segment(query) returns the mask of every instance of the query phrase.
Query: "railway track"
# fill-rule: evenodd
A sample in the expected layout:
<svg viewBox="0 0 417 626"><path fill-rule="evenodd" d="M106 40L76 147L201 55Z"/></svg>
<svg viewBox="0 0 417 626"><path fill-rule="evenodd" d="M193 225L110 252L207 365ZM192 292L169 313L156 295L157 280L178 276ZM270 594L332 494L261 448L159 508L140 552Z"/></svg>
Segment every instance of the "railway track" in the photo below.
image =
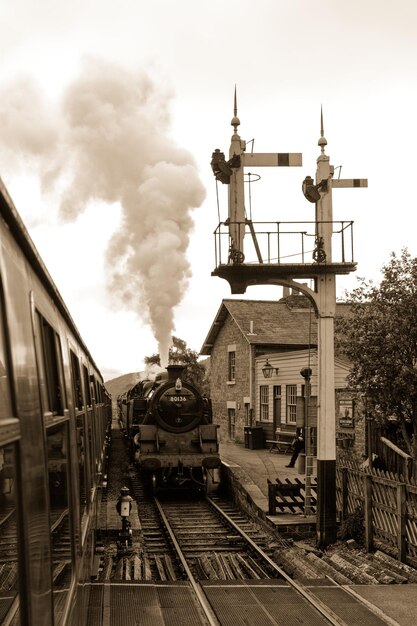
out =
<svg viewBox="0 0 417 626"><path fill-rule="evenodd" d="M119 441L119 450L113 449L109 473L107 495L110 502L116 502L122 485L129 485L131 494L136 500L140 521L136 519L131 544L124 554L117 552L117 531L119 520L108 526L110 518L106 516L106 528L112 529L104 536L97 576L94 580L98 591L103 588L103 605L109 606L110 598L121 596L132 618L125 623L133 624L148 611L154 611L155 602L159 602L160 610L165 615L165 607L179 607L176 619L177 626L205 625L215 626L261 624L274 626L283 624L343 626L362 623L372 626L395 626L395 622L355 592L354 584L379 584L415 582L413 572L402 564L389 562L386 556L361 554L359 550L348 549L342 556L339 548L322 553L306 542L283 539L233 505L232 499L216 495L209 499L186 497L177 492L171 498L162 493L158 500L145 491L139 475L125 462L123 441ZM114 619L117 611L115 607L111 614Z"/></svg>
<svg viewBox="0 0 417 626"><path fill-rule="evenodd" d="M5 512L0 522L0 592L4 592L16 588L17 584L17 537L16 514L16 510L12 508Z"/></svg>
<svg viewBox="0 0 417 626"><path fill-rule="evenodd" d="M309 609L311 622L317 624L330 624L340 626L345 623L332 610L317 597L292 579L270 556L279 543L267 536L248 518L228 503L219 499L208 499L196 502L182 501L165 501L155 500L162 521L204 612L208 623L217 625L222 623L210 603L210 584L222 584L226 581L234 581L236 585L247 584L255 584L270 585L277 583L282 587L288 586Z"/></svg>
<svg viewBox="0 0 417 626"><path fill-rule="evenodd" d="M253 544L267 548L268 538L248 520L236 511L229 511L240 517L236 522L213 500L208 499L202 501L182 501L166 502L156 501L161 516L172 537L176 541L196 579L201 580L229 580L266 579L274 577L274 573L266 562L254 551ZM246 525L246 531L241 527Z"/></svg>
<svg viewBox="0 0 417 626"><path fill-rule="evenodd" d="M140 520L140 530L134 533L132 546L124 555L116 557L115 533L105 549L105 563L96 582L115 584L118 589L131 589L131 583L136 583L135 589L149 589L151 584L158 594L170 593L182 603L186 616L177 624L239 625L257 623L272 625L287 623L345 626L354 623L365 623L369 626L395 625L394 621L359 596L352 584L386 584L415 582L416 571L383 555L366 555L357 550L347 549L343 555L338 550L324 554L306 543L282 539L266 529L232 504L232 499L215 496L211 498L185 497L177 492L170 497L163 493L157 500L145 491L139 476L130 468L120 484L128 484L127 475L130 481L131 495L136 499ZM188 622L187 603L193 604L201 618L197 621ZM187 588L189 596L179 600ZM114 498L119 489L114 486Z"/></svg>
<svg viewBox="0 0 417 626"><path fill-rule="evenodd" d="M222 623L210 602L210 585L228 583L266 585L277 585L290 588L308 608L312 623L339 626L344 624L329 607L296 582L272 560L271 556L276 549L290 546L289 542L273 538L265 533L247 516L233 506L229 501L218 498L204 499L158 499L147 496L139 480L134 477L132 486L134 495L138 500L142 529L139 546L134 542L132 549L135 554L122 556L114 568L107 567L106 580L120 581L125 580L163 582L185 581L191 585L202 616L202 624L217 626Z"/></svg>

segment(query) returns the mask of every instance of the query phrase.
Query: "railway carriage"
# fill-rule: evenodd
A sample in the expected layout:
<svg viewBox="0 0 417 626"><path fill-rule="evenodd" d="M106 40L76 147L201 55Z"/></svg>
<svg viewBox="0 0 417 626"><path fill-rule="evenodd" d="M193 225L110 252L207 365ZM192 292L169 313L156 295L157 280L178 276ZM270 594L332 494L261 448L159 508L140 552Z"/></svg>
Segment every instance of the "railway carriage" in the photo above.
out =
<svg viewBox="0 0 417 626"><path fill-rule="evenodd" d="M218 426L213 423L210 399L204 395L193 385L183 380L185 365L168 365L167 371L157 375L154 381L141 381L119 399L119 407L121 420L129 438L132 458L150 483L154 492L162 488L175 488L212 490L218 482L218 472L221 465L217 430Z"/></svg>
<svg viewBox="0 0 417 626"><path fill-rule="evenodd" d="M87 623L87 588L82 584L90 580L94 546L94 523L111 413L111 399L104 386L102 377L33 243L4 186L0 180L0 624L51 625Z"/></svg>

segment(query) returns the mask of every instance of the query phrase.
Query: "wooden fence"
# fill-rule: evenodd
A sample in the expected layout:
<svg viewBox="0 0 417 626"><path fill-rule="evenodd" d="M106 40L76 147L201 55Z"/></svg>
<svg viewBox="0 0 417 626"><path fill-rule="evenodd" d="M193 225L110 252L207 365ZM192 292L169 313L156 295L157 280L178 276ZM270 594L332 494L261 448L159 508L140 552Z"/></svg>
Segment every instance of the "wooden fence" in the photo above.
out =
<svg viewBox="0 0 417 626"><path fill-rule="evenodd" d="M359 509L364 515L366 549L370 552L375 546L391 554L403 562L407 562L416 567L417 563L417 486L416 482L383 470L363 470L355 463L344 460L343 465L337 468L336 477L336 504L338 515L341 521Z"/></svg>

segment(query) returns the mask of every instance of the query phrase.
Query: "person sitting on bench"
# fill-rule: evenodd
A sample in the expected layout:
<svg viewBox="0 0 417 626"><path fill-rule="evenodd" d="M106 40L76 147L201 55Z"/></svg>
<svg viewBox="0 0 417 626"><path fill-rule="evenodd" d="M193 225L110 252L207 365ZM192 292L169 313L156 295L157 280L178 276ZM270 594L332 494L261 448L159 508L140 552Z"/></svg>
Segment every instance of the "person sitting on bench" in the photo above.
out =
<svg viewBox="0 0 417 626"><path fill-rule="evenodd" d="M295 438L292 444L293 452L291 459L289 463L286 467L294 467L295 463L300 452L305 450L305 444L303 435L301 429L297 429L297 433Z"/></svg>

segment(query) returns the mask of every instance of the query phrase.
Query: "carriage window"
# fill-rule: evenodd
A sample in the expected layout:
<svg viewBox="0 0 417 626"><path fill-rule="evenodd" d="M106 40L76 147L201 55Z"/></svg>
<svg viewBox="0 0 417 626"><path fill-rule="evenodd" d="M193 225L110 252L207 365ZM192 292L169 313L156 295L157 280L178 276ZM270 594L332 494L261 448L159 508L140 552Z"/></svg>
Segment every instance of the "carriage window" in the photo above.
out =
<svg viewBox="0 0 417 626"><path fill-rule="evenodd" d="M89 377L87 368L84 364L83 367L83 371L84 385L84 389L86 400L86 404L87 406L91 406L91 393L89 381Z"/></svg>
<svg viewBox="0 0 417 626"><path fill-rule="evenodd" d="M12 416L12 403L10 389L9 370L6 337L6 331L4 306L3 292L0 284L0 420Z"/></svg>
<svg viewBox="0 0 417 626"><path fill-rule="evenodd" d="M52 562L52 570L55 623L59 624L62 619L62 615L69 592L72 575L72 552L71 531L69 513L68 454L68 422L48 428L47 433L47 459L49 486Z"/></svg>
<svg viewBox="0 0 417 626"><path fill-rule="evenodd" d="M0 563L0 623L3 623L3 618L8 623L7 617L14 613L19 600L18 588L19 574L17 524L16 503L16 484L14 471L15 465L15 445L7 445L0 448L0 549L3 556Z"/></svg>
<svg viewBox="0 0 417 626"><path fill-rule="evenodd" d="M62 415L64 411L65 400L62 381L62 356L60 343L58 335L37 310L36 314L38 359L40 373L39 376L42 382L41 389L44 411L49 411L57 415Z"/></svg>
<svg viewBox="0 0 417 626"><path fill-rule="evenodd" d="M79 359L71 349L70 352L73 395L76 414L76 431L77 449L79 484L80 514L81 520L87 509L87 497L86 493L87 475L87 470L85 440L84 413L82 411L83 405L83 401L81 383L81 375Z"/></svg>
<svg viewBox="0 0 417 626"><path fill-rule="evenodd" d="M77 357L74 352L70 349L72 381L75 409L81 410L83 406L82 390L81 385L81 377L79 361Z"/></svg>
<svg viewBox="0 0 417 626"><path fill-rule="evenodd" d="M91 388L92 394L92 398L95 403L97 403L98 402L97 385L95 378L92 374L90 377Z"/></svg>

